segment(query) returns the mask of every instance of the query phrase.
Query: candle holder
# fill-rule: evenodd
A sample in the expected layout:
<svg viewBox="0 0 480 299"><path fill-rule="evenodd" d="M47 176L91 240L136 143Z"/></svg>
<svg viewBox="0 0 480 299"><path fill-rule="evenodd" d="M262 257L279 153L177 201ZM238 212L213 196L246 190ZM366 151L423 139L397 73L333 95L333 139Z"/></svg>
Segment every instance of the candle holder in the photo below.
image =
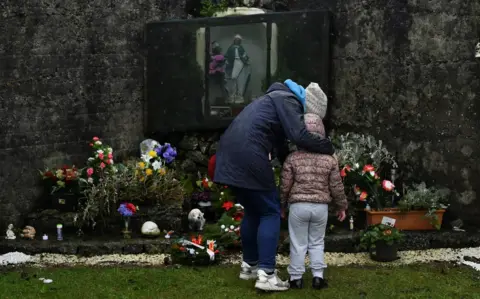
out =
<svg viewBox="0 0 480 299"><path fill-rule="evenodd" d="M131 239L130 221L130 218L132 217L123 217L124 225L124 229L122 231L123 237L126 239Z"/></svg>

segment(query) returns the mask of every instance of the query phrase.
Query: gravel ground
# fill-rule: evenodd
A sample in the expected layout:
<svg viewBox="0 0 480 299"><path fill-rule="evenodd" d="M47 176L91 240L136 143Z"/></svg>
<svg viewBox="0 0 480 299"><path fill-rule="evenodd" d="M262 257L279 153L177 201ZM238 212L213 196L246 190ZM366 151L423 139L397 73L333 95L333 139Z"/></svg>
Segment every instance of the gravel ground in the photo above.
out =
<svg viewBox="0 0 480 299"><path fill-rule="evenodd" d="M146 254L125 255L117 254L88 257L81 257L74 255L48 254L42 254L30 256L19 252L12 252L0 256L0 266L5 266L26 265L37 267L66 266L77 266L81 265L92 266L109 266L123 264L145 266L160 266L164 264L165 259L169 255L161 254L154 255ZM480 265L470 261L464 261L464 256L475 257L480 256L480 247L475 248L453 249L434 249L418 251L405 251L399 252L400 259L396 261L388 263L379 263L370 259L367 253L354 253L350 254L336 253L325 253L327 265L332 266L363 265L383 265L392 266L410 264L437 262L457 262L466 264L480 271ZM241 259L241 255L231 255L222 261L226 264L233 264L240 263ZM277 255L277 261L280 266L286 266L289 262L288 256Z"/></svg>

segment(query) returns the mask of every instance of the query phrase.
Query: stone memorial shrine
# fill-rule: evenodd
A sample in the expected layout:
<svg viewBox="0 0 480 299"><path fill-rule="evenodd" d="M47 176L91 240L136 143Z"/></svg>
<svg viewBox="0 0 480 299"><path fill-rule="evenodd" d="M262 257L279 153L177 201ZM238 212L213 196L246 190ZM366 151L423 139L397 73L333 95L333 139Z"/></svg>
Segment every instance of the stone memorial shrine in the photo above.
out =
<svg viewBox="0 0 480 299"><path fill-rule="evenodd" d="M147 88L146 92L148 116L147 126L149 132L168 132L182 130L192 131L219 129L225 128L243 107L265 92L272 82L290 78L308 86L308 78L315 78L327 91L330 71L330 23L331 15L326 11L291 12L285 13L264 13L249 15L229 15L225 17L176 21L156 22L147 24L145 37L148 54L147 59ZM299 46L308 41L308 46Z"/></svg>
<svg viewBox="0 0 480 299"><path fill-rule="evenodd" d="M6 165L0 171L0 227L5 234L0 239L0 254L17 251L30 254L51 253L90 255L118 253L170 253L174 261L193 265L218 263L220 252L241 251L240 227L245 212L228 187L213 183L211 168L221 134L241 111L265 92L272 83L291 79L305 87L316 81L328 98L328 113L324 120L328 137L332 140L349 204L347 219L341 224L332 212L328 222L325 251L350 252L372 249L364 237L376 238L375 233L395 234L399 238L389 258L396 259L397 250L480 246L478 191L479 124L478 111L480 39L474 34L473 16L466 16L467 4L459 4L451 11L426 3L442 1L371 3L352 1L295 1L206 1L125 1L125 6L97 4L59 8L63 13L50 16L51 7L38 8L44 14L33 22L26 17L38 11L22 12L28 8L8 2L7 18L18 19L0 34L0 134L0 161ZM289 251L288 222L283 220L279 251ZM280 189L281 162L272 160L277 185ZM63 28L38 33L36 28Z"/></svg>

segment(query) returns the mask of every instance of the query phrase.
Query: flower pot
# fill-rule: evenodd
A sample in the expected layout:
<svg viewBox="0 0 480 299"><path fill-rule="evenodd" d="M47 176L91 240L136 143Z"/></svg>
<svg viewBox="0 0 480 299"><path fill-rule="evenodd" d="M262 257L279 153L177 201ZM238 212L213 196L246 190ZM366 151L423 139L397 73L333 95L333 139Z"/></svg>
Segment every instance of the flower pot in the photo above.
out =
<svg viewBox="0 0 480 299"><path fill-rule="evenodd" d="M373 210L367 211L367 225L372 225L381 223L383 217L387 217L392 218L396 220L395 227L401 230L436 230L435 226L431 224L431 219L425 216L427 212L426 210L414 211L403 212L398 209L393 208L380 211ZM441 224L445 210L438 210L435 212L436 214L440 225Z"/></svg>
<svg viewBox="0 0 480 299"><path fill-rule="evenodd" d="M373 260L381 262L390 262L398 259L397 252L398 254L398 245L394 243L395 244L389 245L383 241L377 241L375 249L370 252L370 255Z"/></svg>
<svg viewBox="0 0 480 299"><path fill-rule="evenodd" d="M75 212L77 209L78 203L78 199L77 195L73 193L61 192L56 192L50 195L52 209L55 209L61 212Z"/></svg>

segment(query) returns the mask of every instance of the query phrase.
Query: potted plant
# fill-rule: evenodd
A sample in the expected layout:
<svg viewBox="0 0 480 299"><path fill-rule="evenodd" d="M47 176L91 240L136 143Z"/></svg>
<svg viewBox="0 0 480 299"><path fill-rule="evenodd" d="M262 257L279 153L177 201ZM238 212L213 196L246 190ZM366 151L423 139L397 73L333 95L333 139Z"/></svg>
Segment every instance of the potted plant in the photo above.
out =
<svg viewBox="0 0 480 299"><path fill-rule="evenodd" d="M396 228L382 224L370 225L366 230L361 232L360 241L360 248L368 250L372 259L381 262L389 262L398 259L397 252L398 254L398 245L404 240L404 234Z"/></svg>
<svg viewBox="0 0 480 299"><path fill-rule="evenodd" d="M413 186L414 188L407 189L401 200L397 203L396 207L384 209L376 209L367 211L367 225L381 223L384 217L395 219L395 227L404 230L429 230L440 229L446 207L446 204L449 192L445 190L437 190L433 188L426 188L425 183Z"/></svg>
<svg viewBox="0 0 480 299"><path fill-rule="evenodd" d="M414 188L408 188L402 198L398 203L398 207L401 213L406 213L409 217L400 218L401 220L400 224L402 229L407 230L427 230L440 229L445 211L447 207L449 193L450 193L448 189L443 189L427 188L425 183L423 182L412 187Z"/></svg>

